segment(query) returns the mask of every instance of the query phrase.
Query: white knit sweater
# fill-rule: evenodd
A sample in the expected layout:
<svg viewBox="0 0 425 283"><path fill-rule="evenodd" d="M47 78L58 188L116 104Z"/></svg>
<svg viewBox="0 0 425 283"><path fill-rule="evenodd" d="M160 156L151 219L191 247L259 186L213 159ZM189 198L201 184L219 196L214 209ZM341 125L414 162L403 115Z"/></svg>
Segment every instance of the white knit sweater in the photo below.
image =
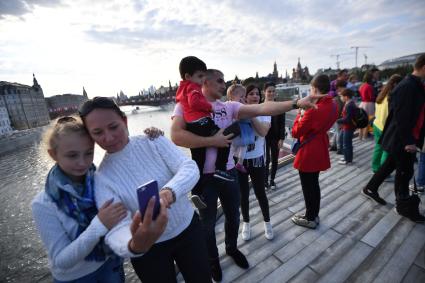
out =
<svg viewBox="0 0 425 283"><path fill-rule="evenodd" d="M186 194L193 188L199 178L199 172L195 162L190 159L168 139L161 137L152 141L143 136L130 137L130 141L121 151L110 154L106 153L95 175L96 199L99 208L108 199L114 198L114 203L121 200L130 212L125 219L108 232L105 238L106 243L113 249L115 253L123 257L135 257L128 249L128 243L131 238L130 228L131 218L138 209L138 203L136 190L141 185L151 180L157 180L159 189L166 187L172 188L176 195L176 201L168 211L168 223L164 232L157 242L161 242L175 237L188 227L194 214L194 210Z"/></svg>

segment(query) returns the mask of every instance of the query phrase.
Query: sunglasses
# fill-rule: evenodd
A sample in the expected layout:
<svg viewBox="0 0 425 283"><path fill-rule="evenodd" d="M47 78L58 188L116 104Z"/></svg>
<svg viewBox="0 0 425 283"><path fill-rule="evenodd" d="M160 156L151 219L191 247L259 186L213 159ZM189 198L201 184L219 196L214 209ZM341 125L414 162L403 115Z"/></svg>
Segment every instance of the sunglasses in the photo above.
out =
<svg viewBox="0 0 425 283"><path fill-rule="evenodd" d="M59 118L56 123L57 124L63 124L69 122L75 122L77 121L74 117L70 116L66 116Z"/></svg>
<svg viewBox="0 0 425 283"><path fill-rule="evenodd" d="M118 106L112 99L104 97L95 97L92 99L87 101L83 104L81 105L79 110L78 112L80 117L82 118L86 116L92 111L97 108L108 109L112 109L118 113L122 113Z"/></svg>

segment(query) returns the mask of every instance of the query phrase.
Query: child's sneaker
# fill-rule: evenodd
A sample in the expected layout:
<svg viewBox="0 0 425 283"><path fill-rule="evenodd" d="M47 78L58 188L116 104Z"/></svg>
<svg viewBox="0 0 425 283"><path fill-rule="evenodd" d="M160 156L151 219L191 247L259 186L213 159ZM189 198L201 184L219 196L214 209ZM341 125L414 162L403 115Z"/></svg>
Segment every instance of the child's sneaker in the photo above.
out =
<svg viewBox="0 0 425 283"><path fill-rule="evenodd" d="M198 195L192 195L191 198L191 200L194 205L198 210L201 209L205 209L207 206L200 196Z"/></svg>
<svg viewBox="0 0 425 283"><path fill-rule="evenodd" d="M242 164L238 163L235 165L235 168L240 172L246 174L248 173L246 169Z"/></svg>
<svg viewBox="0 0 425 283"><path fill-rule="evenodd" d="M235 180L233 176L225 171L221 170L216 170L214 174L214 177L220 179L231 182L234 182Z"/></svg>

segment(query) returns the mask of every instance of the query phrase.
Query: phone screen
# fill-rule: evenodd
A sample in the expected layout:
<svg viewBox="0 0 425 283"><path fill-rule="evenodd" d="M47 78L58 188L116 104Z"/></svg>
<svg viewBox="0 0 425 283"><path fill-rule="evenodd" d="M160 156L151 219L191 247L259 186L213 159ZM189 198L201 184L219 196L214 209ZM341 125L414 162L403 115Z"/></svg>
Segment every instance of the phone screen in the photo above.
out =
<svg viewBox="0 0 425 283"><path fill-rule="evenodd" d="M155 197L155 202L152 219L155 220L159 214L160 208L159 196L158 187L157 181L153 180L152 180L138 187L137 191L137 195L139 204L139 210L141 214L143 221L144 215L149 201L154 195Z"/></svg>

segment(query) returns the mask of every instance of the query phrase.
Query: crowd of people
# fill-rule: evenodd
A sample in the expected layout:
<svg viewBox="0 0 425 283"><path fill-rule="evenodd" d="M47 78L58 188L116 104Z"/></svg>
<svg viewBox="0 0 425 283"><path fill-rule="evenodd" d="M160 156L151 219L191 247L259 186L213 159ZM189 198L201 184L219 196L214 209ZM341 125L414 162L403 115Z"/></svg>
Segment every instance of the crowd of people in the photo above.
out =
<svg viewBox="0 0 425 283"><path fill-rule="evenodd" d="M392 171L396 170L394 186L396 201L396 212L416 222L425 222L425 217L420 214L418 192L425 188L425 94L423 81L425 77L425 54L416 60L413 73L405 78L394 74L383 88L378 82L376 70L365 75L364 82L359 89L362 101L358 107L353 98L355 89L354 78L343 69L334 82L325 74L313 77L309 96L291 101L275 101L275 85L267 82L262 89L255 85L232 84L227 90L227 101L222 100L226 87L223 73L216 69L209 69L203 61L193 56L182 58L179 69L182 80L177 91L177 102L172 116L171 141L161 135L161 131L152 128L143 136L130 136L127 125L127 118L113 100L105 97L96 97L85 102L79 109L79 117L63 117L55 121L45 136L46 150L55 163L48 174L45 187L32 201L32 210L36 226L48 254L49 264L54 282L125 282L123 259L130 259L135 272L142 282L176 282L175 264L186 282L218 282L223 279L216 239L217 203L219 199L224 213L225 252L239 268L247 269L251 266L246 256L237 247L240 223L240 211L243 219L241 237L245 242L251 239L249 197L252 186L264 220L264 237L272 241L274 235L266 190L278 189L275 180L279 151L285 138L285 112L298 109L291 132L298 144L293 165L298 171L305 203L305 212L294 215L291 219L294 224L313 229L320 225L320 194L319 173L331 167L329 148L344 156L338 163L346 166L353 163L353 136L356 129L356 117L359 106L372 118L375 141L372 168L374 175L360 192L383 206L385 201L378 193L379 187ZM149 200L146 211L140 212L136 191L139 186L151 180L157 181L160 201L159 214L154 216L155 196ZM96 142L106 153L97 169L93 163L94 146ZM410 180L414 174L416 151L420 152L417 176L413 178L413 194L409 192ZM359 129L359 139L366 139L370 132L368 128ZM180 151L177 145L191 149L191 159ZM328 132L333 126L335 139L329 144Z"/></svg>

